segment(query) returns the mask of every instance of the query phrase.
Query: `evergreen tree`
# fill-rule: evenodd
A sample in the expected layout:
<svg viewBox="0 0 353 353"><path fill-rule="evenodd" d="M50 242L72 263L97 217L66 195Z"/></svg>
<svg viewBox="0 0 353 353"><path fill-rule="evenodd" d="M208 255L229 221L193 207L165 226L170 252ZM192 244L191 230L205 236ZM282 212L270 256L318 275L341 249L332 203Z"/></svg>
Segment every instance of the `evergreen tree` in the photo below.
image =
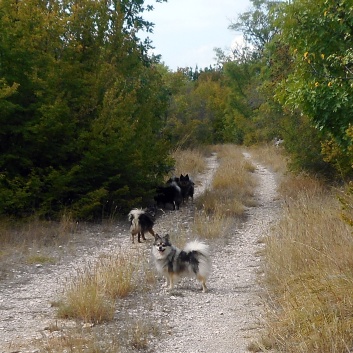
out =
<svg viewBox="0 0 353 353"><path fill-rule="evenodd" d="M151 31L154 25L144 20L141 15L144 11L154 9L140 0L120 1L72 0L25 1L5 0L0 3L0 106L1 147L0 156L0 213L25 215L37 212L48 217L55 216L67 207L78 217L101 217L106 205L117 204L120 211L125 211L131 204L149 196L170 163L167 144L161 133L167 101L167 95L153 61L147 54L150 44L148 40L142 43L137 36L139 29Z"/></svg>

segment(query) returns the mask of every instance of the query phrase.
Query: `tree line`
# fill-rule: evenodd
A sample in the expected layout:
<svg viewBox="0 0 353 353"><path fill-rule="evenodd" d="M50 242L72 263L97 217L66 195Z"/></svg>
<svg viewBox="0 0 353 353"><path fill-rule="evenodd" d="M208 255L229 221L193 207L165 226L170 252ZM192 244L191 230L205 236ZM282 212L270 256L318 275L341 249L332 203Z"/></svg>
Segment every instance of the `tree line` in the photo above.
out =
<svg viewBox="0 0 353 353"><path fill-rule="evenodd" d="M239 16L229 24L229 29L243 34L246 44L226 51L215 49L218 61L212 69L190 71L181 69L175 76L183 72L192 88L184 86L184 93L179 91L174 94L174 110L168 115L174 129L180 121L180 128L185 127L184 137L192 131L201 136L201 140L194 136L198 142L208 137L208 142L229 142L248 145L272 141L276 138L284 139L284 147L290 158L290 166L293 171L308 171L331 179L350 180L353 174L353 118L352 114L353 102L351 98L353 86L352 47L353 10L350 1L304 0L285 1L251 0L252 8ZM188 100L192 105L184 103L186 111L178 113L181 109L179 101ZM187 112L190 117L187 121L191 124L186 128L182 121ZM202 106L199 99L202 91L205 95ZM206 119L208 130L202 126L202 119ZM191 110L197 108L198 117ZM183 117L177 120L177 113Z"/></svg>
<svg viewBox="0 0 353 353"><path fill-rule="evenodd" d="M5 0L0 2L0 107L1 111L0 196L0 213L23 216L35 213L45 217L54 217L65 210L70 210L79 218L95 218L114 211L118 212L126 209L132 204L141 201L161 179L172 163L168 153L168 141L161 136L168 102L168 93L161 81L157 68L158 58L150 58L147 54L150 44L148 40L142 41L137 37L139 30L151 31L152 25L141 17L142 12L152 8L143 6L143 1L107 0L59 0L38 1L34 0Z"/></svg>
<svg viewBox="0 0 353 353"><path fill-rule="evenodd" d="M179 148L227 142L247 145L272 141L276 137L282 138L293 170L307 170L333 178L348 178L352 176L353 153L352 102L350 98L353 87L351 36L353 25L352 8L349 1L305 0L284 1L252 0L252 8L241 15L228 26L230 30L242 32L247 44L225 52L216 48L217 63L209 68L180 68L174 73L161 62L161 58L149 54L152 42L140 38L141 31L151 32L154 24L144 20L143 13L154 9L142 0L44 0L1 0L0 12L0 214L21 217L35 214L47 218L55 218L68 211L78 218L94 219L125 212L131 207L144 204L152 198L155 189L174 165L169 151Z"/></svg>

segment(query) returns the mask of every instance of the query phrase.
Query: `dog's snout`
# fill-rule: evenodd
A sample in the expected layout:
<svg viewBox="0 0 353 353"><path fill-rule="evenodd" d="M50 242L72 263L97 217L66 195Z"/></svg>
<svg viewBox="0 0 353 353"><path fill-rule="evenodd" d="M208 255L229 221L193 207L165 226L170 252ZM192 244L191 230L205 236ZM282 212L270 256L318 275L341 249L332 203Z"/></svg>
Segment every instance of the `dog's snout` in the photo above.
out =
<svg viewBox="0 0 353 353"><path fill-rule="evenodd" d="M163 252L165 249L163 245L158 245L158 250L159 252Z"/></svg>

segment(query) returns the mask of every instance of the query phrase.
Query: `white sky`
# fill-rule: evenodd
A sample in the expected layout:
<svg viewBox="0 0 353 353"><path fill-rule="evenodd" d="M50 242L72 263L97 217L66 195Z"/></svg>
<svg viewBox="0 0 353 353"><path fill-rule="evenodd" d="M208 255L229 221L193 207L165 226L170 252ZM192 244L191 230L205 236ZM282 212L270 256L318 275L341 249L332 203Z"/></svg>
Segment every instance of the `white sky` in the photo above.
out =
<svg viewBox="0 0 353 353"><path fill-rule="evenodd" d="M174 71L179 67L190 67L195 68L196 64L201 69L208 67L216 63L214 50L215 46L224 50L230 48L234 40L241 39L240 34L227 29L231 22L237 19L238 15L247 11L251 8L250 0L169 0L165 3L156 3L152 0L148 0L146 3L154 5L155 10L142 14L145 19L155 24L154 33L148 35L152 41L155 48L154 53L162 55L162 60L168 67Z"/></svg>

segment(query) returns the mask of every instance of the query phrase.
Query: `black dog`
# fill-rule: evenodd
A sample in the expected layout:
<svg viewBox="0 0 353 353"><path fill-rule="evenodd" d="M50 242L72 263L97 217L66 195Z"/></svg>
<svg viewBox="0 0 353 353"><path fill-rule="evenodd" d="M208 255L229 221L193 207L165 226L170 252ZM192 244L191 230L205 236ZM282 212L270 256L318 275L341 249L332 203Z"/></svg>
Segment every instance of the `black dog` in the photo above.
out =
<svg viewBox="0 0 353 353"><path fill-rule="evenodd" d="M182 198L184 203L185 199L187 202L190 196L193 201L194 189L194 183L191 179L187 173L184 177L181 173L178 184L181 190Z"/></svg>
<svg viewBox="0 0 353 353"><path fill-rule="evenodd" d="M157 194L154 198L155 202L159 205L163 205L164 208L167 204L172 204L174 211L175 209L179 210L180 205L182 201L182 198L181 189L178 184L174 181L169 182L171 183L168 182L166 186L161 186L157 188Z"/></svg>

